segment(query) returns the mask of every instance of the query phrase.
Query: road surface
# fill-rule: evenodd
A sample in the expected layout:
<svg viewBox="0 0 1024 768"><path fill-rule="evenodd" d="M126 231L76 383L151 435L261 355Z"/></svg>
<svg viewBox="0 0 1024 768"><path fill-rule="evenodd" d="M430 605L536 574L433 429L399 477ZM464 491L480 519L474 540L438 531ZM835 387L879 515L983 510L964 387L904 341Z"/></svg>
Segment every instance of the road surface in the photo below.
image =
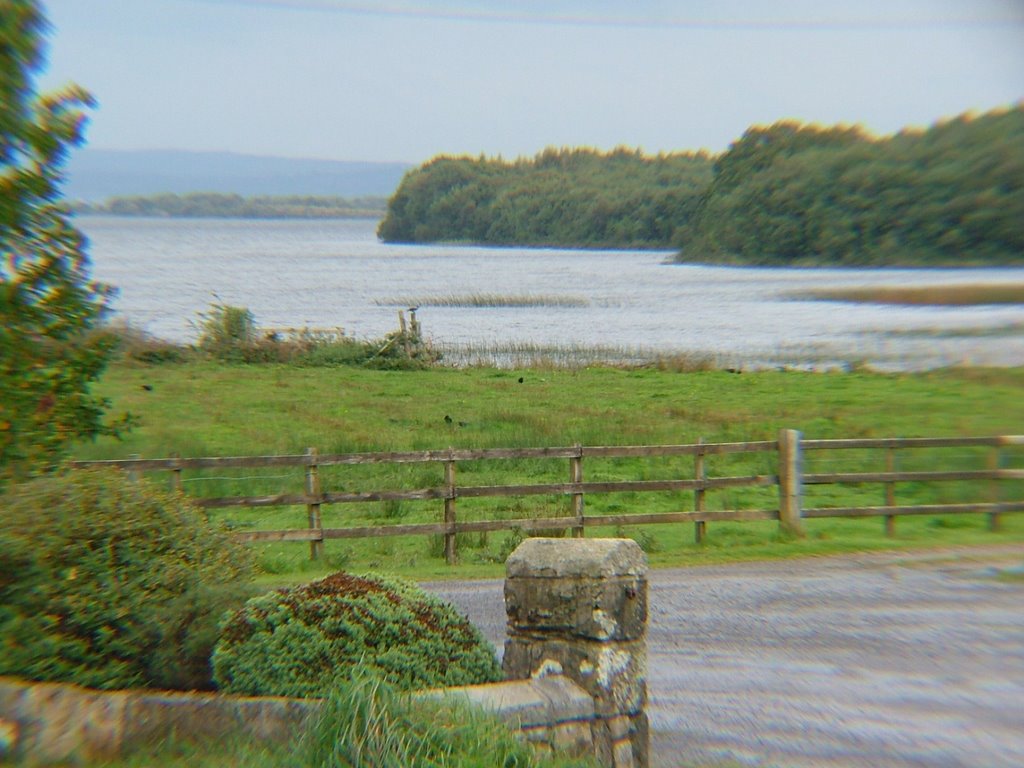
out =
<svg viewBox="0 0 1024 768"><path fill-rule="evenodd" d="M994 579L994 572L1024 564L1024 545L918 554L888 553L650 571L649 707L652 729L652 766L757 766L842 768L939 768L1024 766L1024 576L1011 580ZM501 581L425 584L465 612L500 650L506 634Z"/></svg>

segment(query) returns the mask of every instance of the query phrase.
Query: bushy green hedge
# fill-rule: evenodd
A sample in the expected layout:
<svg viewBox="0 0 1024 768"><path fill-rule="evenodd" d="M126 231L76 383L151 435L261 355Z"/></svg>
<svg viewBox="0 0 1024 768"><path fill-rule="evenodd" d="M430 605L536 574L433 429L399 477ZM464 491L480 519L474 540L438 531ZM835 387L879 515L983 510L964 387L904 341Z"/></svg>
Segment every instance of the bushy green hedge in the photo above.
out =
<svg viewBox="0 0 1024 768"><path fill-rule="evenodd" d="M212 523L182 495L164 491L144 481L133 481L117 470L92 469L61 472L12 487L0 500L4 520L0 530L0 673L107 689L142 686L188 689L211 687L209 658L223 613L239 607L250 593L250 551Z"/></svg>
<svg viewBox="0 0 1024 768"><path fill-rule="evenodd" d="M244 607L226 621L212 659L215 681L222 691L242 694L311 697L329 694L338 675L348 675L355 665L403 690L473 684L501 680L501 673L493 649L468 620L458 614L453 608L411 583L371 574L357 576L341 572L296 588L282 589L249 600Z"/></svg>

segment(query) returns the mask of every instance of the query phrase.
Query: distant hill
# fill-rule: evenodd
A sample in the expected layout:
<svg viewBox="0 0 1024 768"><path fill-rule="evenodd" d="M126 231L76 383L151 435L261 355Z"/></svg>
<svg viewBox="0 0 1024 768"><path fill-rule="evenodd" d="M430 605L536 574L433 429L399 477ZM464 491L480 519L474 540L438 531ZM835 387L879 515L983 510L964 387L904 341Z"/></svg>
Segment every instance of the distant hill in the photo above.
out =
<svg viewBox="0 0 1024 768"><path fill-rule="evenodd" d="M68 163L68 179L64 188L65 198L96 203L114 196L132 196L170 193L213 192L246 196L271 195L303 195L343 197L390 196L411 164L404 163L336 161L255 156L229 153L174 151L129 151L93 149L86 147L73 152Z"/></svg>

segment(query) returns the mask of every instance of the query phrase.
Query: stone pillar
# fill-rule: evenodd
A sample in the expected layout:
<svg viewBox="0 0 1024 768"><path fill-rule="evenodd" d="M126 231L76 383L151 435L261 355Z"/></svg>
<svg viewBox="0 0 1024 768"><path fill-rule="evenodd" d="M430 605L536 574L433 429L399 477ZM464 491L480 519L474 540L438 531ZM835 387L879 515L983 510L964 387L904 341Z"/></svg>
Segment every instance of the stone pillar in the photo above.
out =
<svg viewBox="0 0 1024 768"><path fill-rule="evenodd" d="M537 538L524 540L506 562L505 600L508 619L508 638L505 645L504 670L509 680L563 673L591 695L595 702L594 740L600 762L610 768L645 768L648 764L648 723L645 711L647 662L646 645L647 601L647 557L633 539L569 539Z"/></svg>

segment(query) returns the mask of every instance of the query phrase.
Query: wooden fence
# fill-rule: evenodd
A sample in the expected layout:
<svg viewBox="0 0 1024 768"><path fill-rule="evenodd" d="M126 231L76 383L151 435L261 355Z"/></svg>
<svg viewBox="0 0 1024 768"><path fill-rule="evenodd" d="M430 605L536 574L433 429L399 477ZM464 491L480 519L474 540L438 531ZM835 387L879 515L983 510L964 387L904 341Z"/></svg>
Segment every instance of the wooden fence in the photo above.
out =
<svg viewBox="0 0 1024 768"><path fill-rule="evenodd" d="M1024 446L1024 435L977 437L806 440L797 430L780 430L777 440L673 445L572 447L359 453L319 455L314 448L301 455L197 458L140 459L73 462L73 467L114 466L134 474L153 471L170 472L172 487L182 488L182 471L237 468L304 467L306 483L302 493L193 499L200 506L209 508L305 505L309 526L298 529L249 531L235 534L245 541L309 541L314 560L322 554L323 540L404 535L443 535L445 560L455 563L457 533L519 529L524 531L570 529L575 537L583 536L586 527L693 522L697 542L704 538L708 521L777 520L781 528L799 536L806 518L883 516L887 532L893 535L896 516L977 513L988 514L990 529L998 529L1000 514L1024 511L1024 499L1001 500L997 481L1024 480L1024 469L1002 467L1002 452L1009 448ZM379 490L362 492L324 491L319 470L327 465L443 463L443 485L411 490ZM442 502L443 522L332 528L322 526L322 505L404 500ZM459 462L522 459L569 460L568 482L485 486L457 485L456 469ZM456 504L459 499L526 496L559 495L571 498L571 515L559 517L458 521ZM585 482L584 458L626 458L693 456L692 478ZM584 498L591 493L693 491L693 511L603 515L585 514ZM896 451L930 448L980 448L989 448L985 470L895 471ZM897 482L988 481L986 499L968 503L898 505L894 499ZM812 485L881 483L885 492L885 505L874 506L804 508L803 489ZM805 473L803 468L806 451L884 450L886 470L881 472ZM711 455L776 452L778 473L714 477L707 474L705 461ZM706 492L717 489L776 486L779 506L768 509L707 509Z"/></svg>

